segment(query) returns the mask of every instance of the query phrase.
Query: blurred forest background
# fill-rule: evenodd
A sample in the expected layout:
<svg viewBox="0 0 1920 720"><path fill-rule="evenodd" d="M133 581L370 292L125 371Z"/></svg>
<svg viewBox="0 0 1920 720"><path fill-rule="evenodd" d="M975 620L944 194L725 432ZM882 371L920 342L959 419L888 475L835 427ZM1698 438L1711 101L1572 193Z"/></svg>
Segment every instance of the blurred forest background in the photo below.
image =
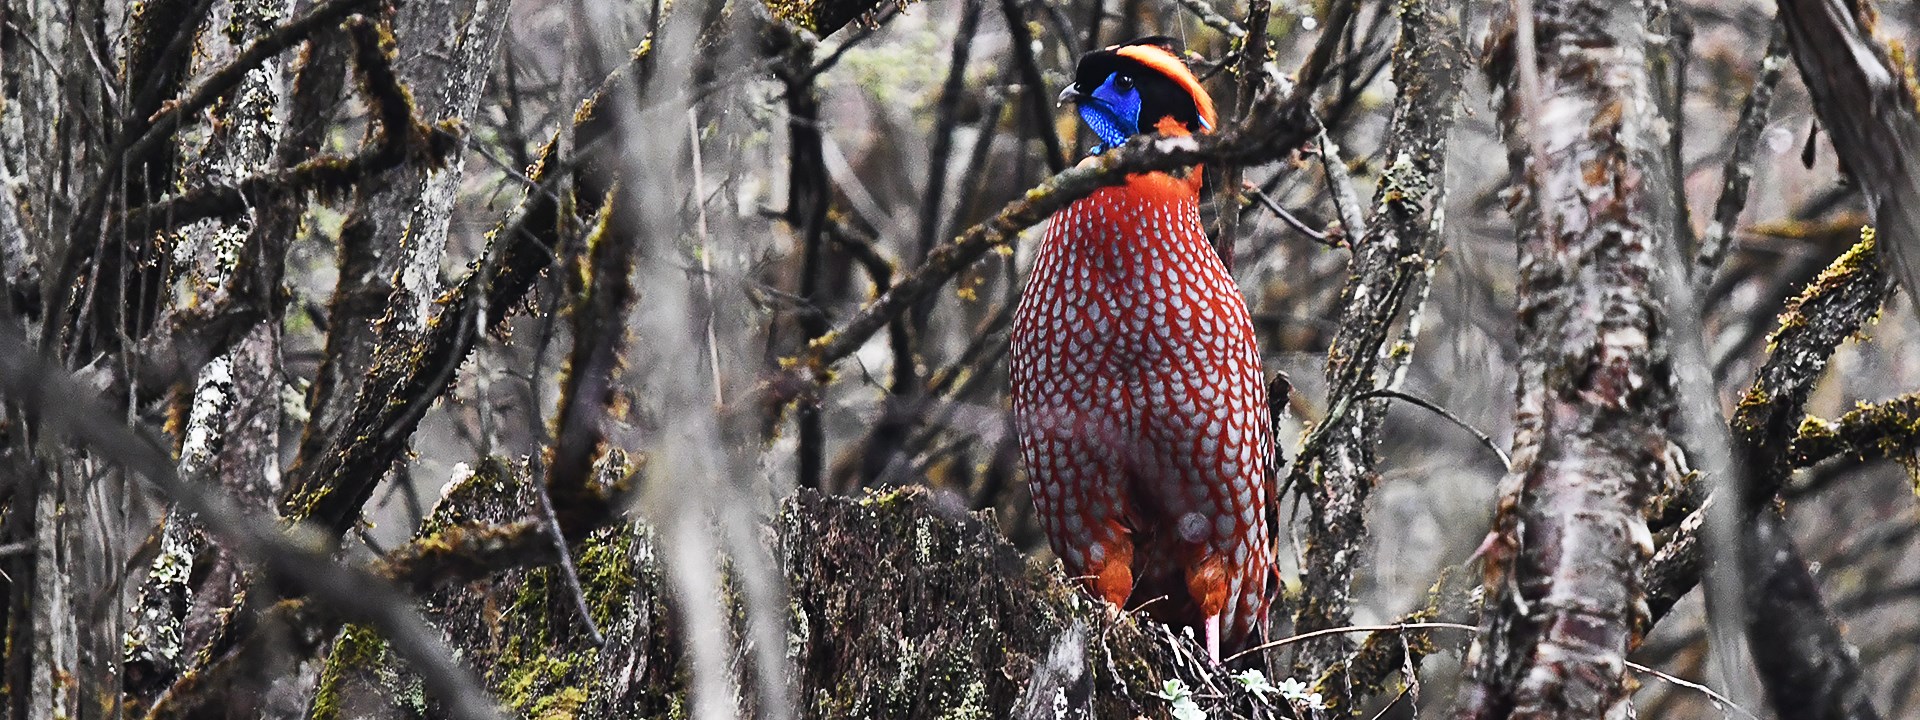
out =
<svg viewBox="0 0 1920 720"><path fill-rule="evenodd" d="M1292 379L1280 447L1291 460L1336 403L1359 403L1362 465L1344 530L1317 521L1343 512L1295 485L1280 499L1285 588L1273 631L1478 617L1447 593L1492 527L1519 382L1515 196L1486 41L1511 17L1508 3L1346 0L944 0L872 5L837 0L0 0L0 299L6 625L3 705L9 717L490 717L492 697L520 717L1006 717L1053 637L1034 637L979 698L943 695L837 705L835 672L931 678L933 666L826 658L800 595L830 588L791 555L831 513L811 491L872 503L905 496L938 524L974 511L1043 570L1050 561L1021 475L1006 405L1008 325L1058 182L1030 192L1083 157L1091 137L1055 100L1081 52L1148 34L1175 37L1233 124L1288 143L1210 164L1206 209L1254 315L1267 372ZM1768 2L1631 3L1655 24L1647 60L1677 213L1672 240L1694 257L1706 371L1729 419L1774 353L1783 310L1860 239L1871 205L1848 181ZM1779 495L1789 528L1884 717L1920 715L1920 526L1911 430L1801 460ZM1730 693L1739 707L1647 672L1630 672L1640 718L1788 717L1739 666L1713 663L1702 592L1657 611L1631 661ZM1871 402L1898 415L1920 388L1920 325L1908 294L1892 292L1876 317L1816 366L1803 410L1818 424ZM1391 391L1359 398L1328 369L1369 266L1357 260L1376 197L1420 197L1431 236L1401 282L1365 388ZM1323 686L1336 714L1438 715L1451 702L1472 632L1430 628L1414 684ZM1396 63L1451 89L1412 106L1443 144L1398 148ZM1364 648L1360 634L1286 647L1267 663L1274 680L1324 681L1325 660ZM1693 507L1664 493L1646 513L1661 548ZM1908 39L1920 5L1883 2L1873 32ZM1311 549L1332 545L1351 577L1317 577ZM882 522L866 545L932 543L918 524L888 538ZM1273 108L1311 108L1312 127L1293 125ZM1351 592L1319 608L1329 581Z"/></svg>

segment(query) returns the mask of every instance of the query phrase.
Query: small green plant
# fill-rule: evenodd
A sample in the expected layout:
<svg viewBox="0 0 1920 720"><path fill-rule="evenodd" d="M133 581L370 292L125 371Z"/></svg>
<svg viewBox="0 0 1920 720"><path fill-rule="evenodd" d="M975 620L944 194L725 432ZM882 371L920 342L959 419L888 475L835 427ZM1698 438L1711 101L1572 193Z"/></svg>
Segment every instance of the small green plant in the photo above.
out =
<svg viewBox="0 0 1920 720"><path fill-rule="evenodd" d="M1247 670L1231 675L1232 679L1244 689L1258 696L1263 698L1269 694L1279 692L1278 688L1272 685L1262 671L1256 670Z"/></svg>
<svg viewBox="0 0 1920 720"><path fill-rule="evenodd" d="M1154 695L1170 702L1172 717L1176 720L1206 720L1207 712L1200 708L1194 700L1191 690L1178 678L1165 680L1161 690Z"/></svg>
<svg viewBox="0 0 1920 720"><path fill-rule="evenodd" d="M1325 706L1322 694L1315 692L1311 692L1310 686L1292 678L1287 678L1281 682L1277 689L1281 696L1297 707L1303 707L1314 710L1324 710Z"/></svg>

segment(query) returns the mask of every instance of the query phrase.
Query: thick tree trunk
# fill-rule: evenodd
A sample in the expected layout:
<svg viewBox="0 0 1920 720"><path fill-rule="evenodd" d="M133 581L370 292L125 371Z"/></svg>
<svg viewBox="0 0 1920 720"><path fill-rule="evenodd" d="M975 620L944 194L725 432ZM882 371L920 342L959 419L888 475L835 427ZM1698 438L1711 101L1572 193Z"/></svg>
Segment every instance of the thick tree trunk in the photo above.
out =
<svg viewBox="0 0 1920 720"><path fill-rule="evenodd" d="M1653 547L1642 509L1663 481L1673 402L1663 299L1656 294L1658 266L1671 229L1649 173L1659 167L1645 46L1645 9L1641 4L1577 0L1542 0L1497 49L1493 71L1503 85L1501 116L1518 195L1515 217L1520 232L1520 378L1513 467L1504 484L1493 536L1485 547L1488 600L1460 713L1465 718L1618 718L1626 715L1625 653L1638 642L1647 622L1639 571Z"/></svg>

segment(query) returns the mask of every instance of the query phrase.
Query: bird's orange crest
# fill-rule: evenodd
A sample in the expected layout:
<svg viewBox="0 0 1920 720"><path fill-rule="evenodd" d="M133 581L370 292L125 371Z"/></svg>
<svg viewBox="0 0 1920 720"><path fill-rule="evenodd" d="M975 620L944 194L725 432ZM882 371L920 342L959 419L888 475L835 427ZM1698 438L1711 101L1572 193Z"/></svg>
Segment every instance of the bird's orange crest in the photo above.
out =
<svg viewBox="0 0 1920 720"><path fill-rule="evenodd" d="M1191 95L1199 115L1204 121L1205 128L1211 128L1217 125L1216 111L1210 96L1184 62L1166 47L1150 44L1133 44L1113 47L1115 54L1138 62L1176 82Z"/></svg>

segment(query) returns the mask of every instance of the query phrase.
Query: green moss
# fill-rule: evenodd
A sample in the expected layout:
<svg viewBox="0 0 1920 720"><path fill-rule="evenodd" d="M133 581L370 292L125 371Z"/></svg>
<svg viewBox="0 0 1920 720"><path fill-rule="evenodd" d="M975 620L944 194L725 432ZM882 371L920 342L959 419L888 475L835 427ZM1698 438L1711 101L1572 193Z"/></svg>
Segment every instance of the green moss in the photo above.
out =
<svg viewBox="0 0 1920 720"><path fill-rule="evenodd" d="M311 517L321 504L330 494L332 488L328 485L309 485L293 496L283 508L283 515L291 522L297 522Z"/></svg>
<svg viewBox="0 0 1920 720"><path fill-rule="evenodd" d="M570 680L577 661L569 655L550 655L537 653L518 657L503 656L501 667L511 668L499 686L500 701L525 716L546 718L553 717L571 717L585 699L586 689ZM522 644L519 650L527 650Z"/></svg>
<svg viewBox="0 0 1920 720"><path fill-rule="evenodd" d="M364 717L368 709L353 701L357 698L376 697L388 707L399 709L404 717L424 717L428 710L424 686L417 676L405 670L392 653L387 642L370 629L350 624L339 633L322 673L308 720L329 720Z"/></svg>
<svg viewBox="0 0 1920 720"><path fill-rule="evenodd" d="M1861 273L1873 271L1878 261L1875 229L1871 225L1861 227L1859 241L1821 272L1799 295L1789 302L1779 319L1779 325L1769 336L1768 353L1773 352L1782 337L1807 326L1808 320L1805 308L1810 303L1849 283Z"/></svg>
<svg viewBox="0 0 1920 720"><path fill-rule="evenodd" d="M655 595L637 592L639 586L660 587L659 571L644 549L651 536L639 526L618 526L595 531L577 546L574 559L590 613L608 638L607 648L635 649L647 653L644 693L640 698L612 698L604 686L603 649L587 641L571 593L553 568L512 571L494 577L481 586L461 586L436 593L425 599L429 616L447 633L465 660L484 670L487 687L515 717L556 720L605 716L636 701L644 717L677 717L666 708L680 704L677 695L686 684L662 634L672 630L636 621L636 617L663 618L667 613ZM450 489L417 535L416 543L427 552L459 544L466 525L505 522L526 512L527 472L520 465L496 457L481 461ZM417 677L394 659L377 639L356 630L343 636L327 663L323 689L329 719L350 716L357 710L341 702L369 696L408 710L407 717L425 717L428 707ZM639 627L649 628L648 635L635 637Z"/></svg>
<svg viewBox="0 0 1920 720"><path fill-rule="evenodd" d="M372 631L357 625L348 625L338 636L321 674L308 720L334 720L345 717L341 704L353 679L384 660L387 652L386 642Z"/></svg>
<svg viewBox="0 0 1920 720"><path fill-rule="evenodd" d="M1834 441L1837 435L1834 425L1816 416L1808 415L1801 422L1797 430L1797 442L1804 443L1808 442L1821 443L1826 443Z"/></svg>
<svg viewBox="0 0 1920 720"><path fill-rule="evenodd" d="M857 501L859 505L879 513L892 513L905 508L911 503L918 490L910 488L871 491Z"/></svg>
<svg viewBox="0 0 1920 720"><path fill-rule="evenodd" d="M577 560L582 588L596 623L603 625L612 622L619 611L626 606L638 584L629 544L633 539L633 533L610 529L603 529L592 534L584 543Z"/></svg>
<svg viewBox="0 0 1920 720"><path fill-rule="evenodd" d="M415 536L422 538L431 538L453 527L473 523L479 511L487 508L516 507L520 505L520 492L524 481L518 476L518 469L503 458L493 456L484 459L472 467L471 472L464 478L456 481L446 493L435 513L423 522Z"/></svg>
<svg viewBox="0 0 1920 720"><path fill-rule="evenodd" d="M1750 440L1765 431L1762 426L1772 410L1771 394L1760 384L1756 384L1749 389L1736 406L1733 423L1733 430Z"/></svg>
<svg viewBox="0 0 1920 720"><path fill-rule="evenodd" d="M501 702L527 717L559 719L586 716L586 703L594 694L599 649L574 637L581 631L567 589L552 568L527 571L511 605L500 618L500 629L507 642L493 668ZM632 601L639 582L631 549L638 530L631 528L608 528L594 532L583 543L576 556L581 588L596 625L612 633L636 610Z"/></svg>
<svg viewBox="0 0 1920 720"><path fill-rule="evenodd" d="M541 700L529 713L530 717L540 720L570 720L578 716L588 699L588 693L584 688L570 687Z"/></svg>

